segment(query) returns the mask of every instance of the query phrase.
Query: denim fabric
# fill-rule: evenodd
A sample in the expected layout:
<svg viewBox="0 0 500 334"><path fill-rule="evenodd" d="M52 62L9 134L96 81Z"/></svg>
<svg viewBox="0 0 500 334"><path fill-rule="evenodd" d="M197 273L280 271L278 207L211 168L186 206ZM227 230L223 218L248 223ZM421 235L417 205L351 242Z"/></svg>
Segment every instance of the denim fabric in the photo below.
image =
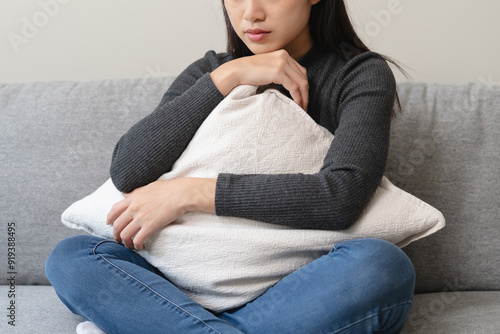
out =
<svg viewBox="0 0 500 334"><path fill-rule="evenodd" d="M387 242L376 239L361 239L339 243L327 254L287 276L255 300L237 309L215 314L205 309L172 284L157 270L136 253L117 243L94 236L81 235L62 240L51 253L46 264L46 274L61 300L72 311L95 323L108 333L228 333L254 333L258 334L271 333L398 333L403 325L412 303L415 275L411 262L399 248Z"/></svg>

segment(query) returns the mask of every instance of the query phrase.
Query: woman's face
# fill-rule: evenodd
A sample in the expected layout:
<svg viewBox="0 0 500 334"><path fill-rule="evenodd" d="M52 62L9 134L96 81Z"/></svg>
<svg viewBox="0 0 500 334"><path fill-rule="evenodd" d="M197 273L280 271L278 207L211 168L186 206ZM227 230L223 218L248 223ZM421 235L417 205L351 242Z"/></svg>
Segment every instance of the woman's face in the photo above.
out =
<svg viewBox="0 0 500 334"><path fill-rule="evenodd" d="M302 57L311 47L313 42L310 34L308 22L312 5L317 3L321 0L225 0L224 3L228 16L235 31L249 49L255 54L265 53L281 49L285 49L293 58L297 59Z"/></svg>

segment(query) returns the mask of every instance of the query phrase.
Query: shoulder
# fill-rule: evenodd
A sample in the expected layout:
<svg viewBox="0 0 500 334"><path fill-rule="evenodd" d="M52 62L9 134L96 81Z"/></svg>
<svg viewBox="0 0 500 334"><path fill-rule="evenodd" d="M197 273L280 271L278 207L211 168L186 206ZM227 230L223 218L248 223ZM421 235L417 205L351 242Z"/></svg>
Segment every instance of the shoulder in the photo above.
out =
<svg viewBox="0 0 500 334"><path fill-rule="evenodd" d="M394 94L396 87L396 83L394 75L385 58L376 52L366 52L356 56L344 61L344 62L340 69L339 74L340 83L344 85L351 85L363 87L370 87L387 90L389 93Z"/></svg>
<svg viewBox="0 0 500 334"><path fill-rule="evenodd" d="M213 51L207 51L203 57L195 61L191 64L183 71L178 75L165 94L160 104L162 104L173 97L181 94L190 88L201 79L205 77L205 82L209 81L207 78L209 73L210 73L224 63L233 59L229 53L217 53Z"/></svg>
<svg viewBox="0 0 500 334"><path fill-rule="evenodd" d="M389 95L394 95L396 87L396 82L392 71L384 57L378 53L369 51L349 58L344 58L337 54L332 52L321 52L310 66L310 77L319 90L324 94L337 96L347 92L354 92L365 89L372 89L387 90Z"/></svg>
<svg viewBox="0 0 500 334"><path fill-rule="evenodd" d="M392 108L396 94L396 81L393 72L385 58L380 54L370 51L353 57L348 59L342 59L337 56L335 72L328 88L332 93L335 100L340 104L347 100L357 100L363 97L367 102L371 99L375 99L385 105L391 104L390 111Z"/></svg>
<svg viewBox="0 0 500 334"><path fill-rule="evenodd" d="M349 58L344 58L332 52L328 53L324 52L318 62L320 69L314 68L315 72L313 75L314 84L318 93L324 98L338 106L346 99L353 99L363 96L367 98L374 96L394 101L396 91L396 81L393 73L388 63L384 57L378 53L369 51Z"/></svg>
<svg viewBox="0 0 500 334"><path fill-rule="evenodd" d="M210 79L209 74L218 67L224 63L233 59L229 53L217 53L213 51L207 51L203 57L195 61L177 76L164 95L160 103L160 106L170 101L183 94L194 87L194 94L202 94L207 92L212 93L215 91L213 84Z"/></svg>
<svg viewBox="0 0 500 334"><path fill-rule="evenodd" d="M327 65L329 74L325 76L317 92L332 117L322 121L334 130L348 119L357 121L361 119L367 121L375 118L384 122L390 122L396 96L396 82L392 71L384 57L374 52L367 52L346 59L336 55L330 55L328 62L332 65Z"/></svg>

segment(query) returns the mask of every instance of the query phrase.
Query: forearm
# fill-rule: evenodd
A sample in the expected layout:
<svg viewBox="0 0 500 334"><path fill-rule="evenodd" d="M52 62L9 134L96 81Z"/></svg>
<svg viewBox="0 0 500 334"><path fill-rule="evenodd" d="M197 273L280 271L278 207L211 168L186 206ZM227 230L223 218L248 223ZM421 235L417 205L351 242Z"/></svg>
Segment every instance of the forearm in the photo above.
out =
<svg viewBox="0 0 500 334"><path fill-rule="evenodd" d="M234 216L297 228L333 230L345 229L354 223L361 213L376 189L380 179L374 176L368 177L354 170L345 169L311 175L297 174L273 175L243 175L221 174L218 179L216 191L216 214L224 216Z"/></svg>
<svg viewBox="0 0 500 334"><path fill-rule="evenodd" d="M182 153L201 124L223 98L221 94L213 84L207 73L182 95L160 106L152 113L131 128L118 142L113 153L110 171L114 184L120 191L129 192L137 188L153 182L163 174L171 170L172 166Z"/></svg>

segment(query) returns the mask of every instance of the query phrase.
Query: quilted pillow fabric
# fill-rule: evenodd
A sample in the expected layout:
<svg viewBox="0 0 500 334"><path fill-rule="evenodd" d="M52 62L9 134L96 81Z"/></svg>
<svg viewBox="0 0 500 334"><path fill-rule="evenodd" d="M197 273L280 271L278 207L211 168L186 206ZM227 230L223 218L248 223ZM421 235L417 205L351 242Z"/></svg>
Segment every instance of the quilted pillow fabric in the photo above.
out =
<svg viewBox="0 0 500 334"><path fill-rule="evenodd" d="M328 252L335 243L356 238L372 237L384 239L402 247L413 241L435 232L444 226L444 219L440 212L420 200L396 187L384 178L362 216L350 229L339 231L301 230L244 219L196 212L186 214L157 233L146 242L146 250L138 251L145 259L164 273L169 280L206 308L219 312L242 305L254 299L285 276ZM201 126L186 149L169 172L159 179L169 179L186 176L215 178L221 172L246 174L259 173L299 173L311 174L319 172L334 135L316 123L294 102L273 89L257 94L254 86L241 86L236 88L218 105ZM112 228L105 225L106 216L113 204L124 197L109 180L92 194L73 204L63 213L62 220L65 225L108 238L112 238Z"/></svg>

